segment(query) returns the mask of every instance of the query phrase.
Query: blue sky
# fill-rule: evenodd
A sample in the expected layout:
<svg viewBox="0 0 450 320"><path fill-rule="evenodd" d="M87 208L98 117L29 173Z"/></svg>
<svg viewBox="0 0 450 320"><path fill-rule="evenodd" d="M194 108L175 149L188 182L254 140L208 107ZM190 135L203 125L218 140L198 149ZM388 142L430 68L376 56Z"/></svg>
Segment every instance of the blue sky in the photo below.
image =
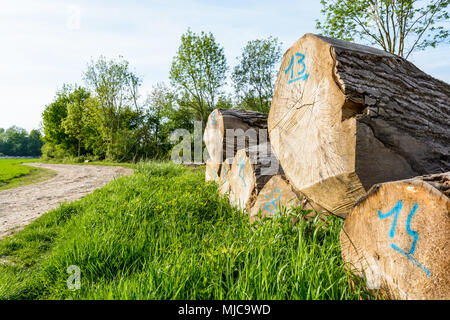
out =
<svg viewBox="0 0 450 320"><path fill-rule="evenodd" d="M29 130L39 127L44 106L51 102L57 89L65 83L83 84L82 75L89 61L103 55L113 59L121 55L130 62L135 71L143 80L141 95L146 96L156 82L167 82L171 61L178 47L181 35L190 27L194 32L211 31L224 49L229 66L233 67L242 47L250 40L271 36L278 37L283 44L283 52L306 32L316 33L315 19L320 17L320 0L274 1L231 1L88 1L2 0L0 11L0 127L7 128L14 124ZM428 74L450 83L450 46L446 45L414 54L410 60Z"/></svg>

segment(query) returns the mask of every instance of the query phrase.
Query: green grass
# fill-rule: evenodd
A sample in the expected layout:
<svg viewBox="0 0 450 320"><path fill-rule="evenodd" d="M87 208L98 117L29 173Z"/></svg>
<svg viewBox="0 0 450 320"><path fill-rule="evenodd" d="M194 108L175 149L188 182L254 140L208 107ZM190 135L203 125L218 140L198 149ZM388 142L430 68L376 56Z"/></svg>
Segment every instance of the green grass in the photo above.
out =
<svg viewBox="0 0 450 320"><path fill-rule="evenodd" d="M85 163L84 161L80 161L79 159L75 158L64 158L62 159L43 160L40 162L44 163L55 164L63 164L84 165L91 165L112 166L119 166L131 168L135 168L136 164L124 162L113 162L104 160L102 161L93 161Z"/></svg>
<svg viewBox="0 0 450 320"><path fill-rule="evenodd" d="M135 175L118 179L81 200L60 207L46 214L15 235L0 241L0 299L349 299L372 298L363 288L365 284L353 281L354 277L345 271L340 255L339 236L342 221L331 216L326 226L319 219L301 222L293 227L289 218L269 219L251 225L247 217L229 206L228 201L218 195L217 188L213 183L205 184L203 170L191 169L169 163L149 163L138 165ZM72 291L67 288L67 267L77 265L81 272L81 289Z"/></svg>
<svg viewBox="0 0 450 320"><path fill-rule="evenodd" d="M53 171L46 169L38 168L22 165L22 163L33 162L40 162L40 159L0 159L0 191L39 182L44 181L54 176L55 173Z"/></svg>
<svg viewBox="0 0 450 320"><path fill-rule="evenodd" d="M20 164L26 162L31 162L30 160L18 159L0 159L0 184L5 183L12 179L27 175L31 172L33 168L26 166Z"/></svg>

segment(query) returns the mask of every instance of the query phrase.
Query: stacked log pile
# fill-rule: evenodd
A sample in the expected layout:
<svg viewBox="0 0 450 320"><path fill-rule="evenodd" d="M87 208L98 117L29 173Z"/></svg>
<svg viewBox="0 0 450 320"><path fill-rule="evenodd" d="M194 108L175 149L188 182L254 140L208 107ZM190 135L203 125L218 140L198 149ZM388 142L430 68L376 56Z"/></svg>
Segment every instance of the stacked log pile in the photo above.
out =
<svg viewBox="0 0 450 320"><path fill-rule="evenodd" d="M210 157L206 162L205 181L215 181L218 185L219 194L228 196L230 203L250 215L252 221L261 213L260 217L267 216L276 217L282 208L286 208L303 205L305 210L313 209L309 202L301 193L294 191L284 176L283 172L268 140L267 127L267 115L253 111L239 110L216 109L210 114L204 134L204 141ZM263 196L260 193L263 187L281 190L283 196L273 199L265 191ZM313 208L322 208L317 205Z"/></svg>
<svg viewBox="0 0 450 320"><path fill-rule="evenodd" d="M268 117L254 112L217 109L210 115L205 132L205 144L215 164L207 164L207 170L219 170L217 176L207 174L207 179L217 180L221 194L228 194L232 204L245 210L252 220L258 217L278 217L281 207L300 206L328 212L346 220L341 233L342 256L348 266L366 278L369 287L387 289L393 297L420 299L450 299L450 210L449 206L450 136L450 85L426 74L403 58L374 48L307 33L289 48L283 57ZM270 162L279 164L279 169L264 175L261 169ZM260 148L268 152L254 152ZM267 131L270 142L265 142Z"/></svg>

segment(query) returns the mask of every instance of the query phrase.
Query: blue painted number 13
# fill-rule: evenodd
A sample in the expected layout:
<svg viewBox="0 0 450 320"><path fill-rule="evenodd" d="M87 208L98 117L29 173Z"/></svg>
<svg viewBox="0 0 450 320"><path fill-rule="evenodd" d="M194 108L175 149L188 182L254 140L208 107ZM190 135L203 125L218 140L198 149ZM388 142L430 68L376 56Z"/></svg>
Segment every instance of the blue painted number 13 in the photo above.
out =
<svg viewBox="0 0 450 320"><path fill-rule="evenodd" d="M285 69L285 74L286 74L290 71L290 80L288 81L288 85L300 79L305 80L309 77L307 73L305 73L306 69L306 66L304 62L305 56L306 55L296 52L295 56L300 58L296 62L301 65L301 69L297 74L295 79L294 76L294 54L291 58L290 64L289 65L287 69Z"/></svg>

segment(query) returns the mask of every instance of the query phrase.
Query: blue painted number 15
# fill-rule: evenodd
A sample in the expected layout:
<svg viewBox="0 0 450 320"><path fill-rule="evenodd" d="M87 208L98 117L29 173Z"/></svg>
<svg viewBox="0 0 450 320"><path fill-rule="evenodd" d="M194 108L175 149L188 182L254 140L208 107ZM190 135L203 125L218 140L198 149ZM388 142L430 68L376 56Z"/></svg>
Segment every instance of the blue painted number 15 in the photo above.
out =
<svg viewBox="0 0 450 320"><path fill-rule="evenodd" d="M290 80L288 81L288 85L300 79L305 80L309 77L307 73L305 73L306 69L306 66L304 62L305 56L306 55L296 52L295 56L300 58L296 62L301 66L301 70L297 73L296 78L294 78L294 54L291 58L290 64L289 65L287 69L285 69L285 74L287 74L290 70Z"/></svg>
<svg viewBox="0 0 450 320"><path fill-rule="evenodd" d="M431 271L422 264L417 261L413 256L419 236L417 232L411 229L411 220L418 208L418 204L415 203L407 217L406 224L406 230L408 235L412 237L412 243L410 248L408 251L404 250L395 244L393 243L390 244L391 248L395 250L400 253L421 269L427 276L431 276ZM387 213L383 213L378 209L378 218L383 219L393 216L393 220L389 234L389 236L392 240L395 236L395 234L398 218L403 208L403 204L400 199L393 208Z"/></svg>

